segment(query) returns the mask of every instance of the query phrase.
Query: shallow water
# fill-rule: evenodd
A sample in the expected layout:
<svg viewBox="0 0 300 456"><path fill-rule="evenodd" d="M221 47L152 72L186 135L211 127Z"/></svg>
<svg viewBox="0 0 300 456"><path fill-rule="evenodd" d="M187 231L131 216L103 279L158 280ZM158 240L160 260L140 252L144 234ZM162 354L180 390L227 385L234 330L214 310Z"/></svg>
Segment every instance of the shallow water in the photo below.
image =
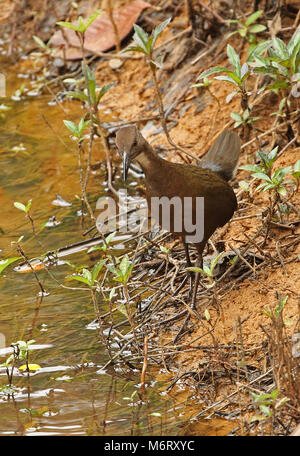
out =
<svg viewBox="0 0 300 456"><path fill-rule="evenodd" d="M140 394L139 381L140 372L127 368L101 369L108 359L103 346L99 343L98 332L90 323L95 319L95 315L89 292L82 290L70 290L62 287L57 283L66 284L65 276L71 273L70 268L65 265L50 269L54 279L45 271L38 271L39 278L48 294L42 298L38 296L40 290L32 273L18 274L11 265L0 278L0 362L4 362L9 354L7 349L13 341L34 339L33 350L30 350L30 362L39 364L41 368L30 376L18 369L14 370L13 384L16 388L14 396L9 398L2 392L0 399L0 435L127 435L176 435L182 424L179 417L184 407L184 402L176 401L164 392L168 384L151 380L157 372L149 372L147 396ZM59 104L53 103L52 95L23 96L18 101L11 98L17 88L24 82L29 86L29 80L17 75L17 71L2 58L7 80L7 98L2 98L0 104L10 109L0 111L0 158L1 162L0 185L1 212L0 223L0 259L18 255L12 242L23 236L22 246L26 254L31 258L67 245L82 240L81 218L78 214L80 202L75 195L80 195L79 174L77 164L77 148L63 123L63 119L78 120L82 114L80 103L67 101L63 103L64 112ZM104 180L106 172L103 153L98 150L93 162L103 161L101 168L94 172L89 185L91 200L95 201L97 197L107 193ZM32 198L32 212L37 238L33 235L30 223L23 212L14 207L14 201L25 203ZM83 252L71 256L70 261L92 265L93 261ZM57 227L40 229L52 215L61 223ZM73 206L59 207L52 204L58 194ZM6 371L3 366L0 370L0 387L8 384ZM152 412L161 413L162 417L150 416ZM72 282L71 286L79 288L78 284Z"/></svg>
<svg viewBox="0 0 300 456"><path fill-rule="evenodd" d="M66 282L65 277L73 272L67 264L50 268L51 275L45 270L38 270L37 274L48 296L39 296L40 289L32 272L20 274L14 270L15 263L0 276L0 363L4 362L11 352L10 344L19 340L34 340L28 361L39 365L40 369L29 375L15 368L13 379L15 394L9 397L1 388L8 383L5 367L0 367L0 435L206 435L227 434L234 427L224 419L202 424L190 419L201 410L202 399L178 385L176 391L167 392L171 375L148 367L145 393L140 388L140 370L118 365L103 369L109 358L104 347L99 341L98 329L92 324L95 314L90 294L77 282ZM63 119L78 121L82 115L81 103L66 101L61 105L54 102L52 95L25 95L18 99L11 98L24 81L30 89L30 80L18 74L18 68L10 64L2 56L2 66L7 82L7 97L0 99L0 199L1 205L0 228L0 260L17 255L15 242L23 235L22 248L28 257L32 258L83 240L80 212L80 187L76 145L63 123ZM105 154L96 147L92 164L101 164L93 170L89 184L89 200L94 206L98 197L107 195ZM66 258L74 263L91 266L100 258L78 251ZM26 203L32 198L32 215L37 236L33 235L31 224L23 212L14 207L14 202ZM121 239L115 247L116 254L131 247ZM52 204L59 194L70 205L63 207ZM41 227L54 215L59 224L51 228ZM115 313L115 323L125 318ZM121 179L117 169L115 184ZM116 353L119 347L115 344L111 349ZM104 303L101 311L105 312L108 305Z"/></svg>

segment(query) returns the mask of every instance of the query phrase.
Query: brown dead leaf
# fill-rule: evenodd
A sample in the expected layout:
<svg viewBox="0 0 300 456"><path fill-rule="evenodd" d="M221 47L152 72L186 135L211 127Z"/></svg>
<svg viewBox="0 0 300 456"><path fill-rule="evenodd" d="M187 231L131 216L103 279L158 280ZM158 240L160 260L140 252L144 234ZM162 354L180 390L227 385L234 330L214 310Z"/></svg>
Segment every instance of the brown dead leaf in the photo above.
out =
<svg viewBox="0 0 300 456"><path fill-rule="evenodd" d="M7 21L7 19L9 19L14 9L14 3L12 2L6 2L5 4L1 4L0 17L0 23Z"/></svg>
<svg viewBox="0 0 300 456"><path fill-rule="evenodd" d="M106 12L104 12L90 25L85 34L85 47L87 56L100 52L104 52L115 46L115 37L112 25ZM113 14L114 20L118 29L120 40L122 40L128 35L141 12L146 8L152 6L148 3L140 0L136 0L127 5L115 10ZM66 58L69 60L74 60L79 59L83 56L79 48L80 44L75 32L71 29L64 28L63 33L60 29L54 34L51 40L51 46L60 46L65 44L66 48Z"/></svg>

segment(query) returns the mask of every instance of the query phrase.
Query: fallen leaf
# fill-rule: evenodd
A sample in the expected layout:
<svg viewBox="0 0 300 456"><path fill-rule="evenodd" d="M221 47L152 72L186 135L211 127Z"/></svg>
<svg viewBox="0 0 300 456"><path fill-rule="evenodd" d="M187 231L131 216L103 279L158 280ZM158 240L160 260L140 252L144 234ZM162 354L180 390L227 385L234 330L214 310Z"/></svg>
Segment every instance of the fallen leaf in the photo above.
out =
<svg viewBox="0 0 300 456"><path fill-rule="evenodd" d="M90 25L85 33L85 47L87 56L100 52L104 52L115 46L115 37L112 25L106 12L102 12L102 14ZM140 0L136 0L127 5L117 9L113 13L114 20L118 29L119 37L121 41L129 34L134 24L143 10L151 6L149 3ZM60 29L55 33L51 39L51 45L58 47L64 45L66 46L66 50L65 55L67 60L74 60L82 58L82 54L79 48L80 44L75 32L72 29L64 28L63 33ZM61 51L58 55L63 55Z"/></svg>

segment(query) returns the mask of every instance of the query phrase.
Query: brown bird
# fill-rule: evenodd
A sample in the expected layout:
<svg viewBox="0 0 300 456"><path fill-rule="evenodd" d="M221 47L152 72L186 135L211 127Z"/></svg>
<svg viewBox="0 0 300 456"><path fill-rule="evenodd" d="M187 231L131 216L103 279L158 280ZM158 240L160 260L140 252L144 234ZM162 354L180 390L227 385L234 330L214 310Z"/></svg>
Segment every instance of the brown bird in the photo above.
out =
<svg viewBox="0 0 300 456"><path fill-rule="evenodd" d="M207 242L216 229L226 224L231 218L237 207L236 196L228 182L233 176L236 168L240 151L240 140L237 134L229 130L225 130L220 134L200 163L200 167L187 164L171 163L159 157L148 142L144 138L136 126L129 126L119 129L116 135L116 143L119 151L123 157L123 177L125 182L131 160L137 161L142 168L145 175L148 206L153 216L158 214L158 221L161 227L182 238L186 253L187 265L191 266L189 254L188 243L193 242L198 252L197 266L202 267L202 253ZM157 207L153 208L153 201L167 197L173 204L168 206L170 216L164 218L163 208L157 212ZM199 275L197 272L193 292L192 307L195 306L196 296L199 280ZM198 216L198 208L202 208L198 198L203 197L204 207L202 213L202 218ZM179 201L182 205L181 212L176 211L176 205ZM204 227L199 225L204 221Z"/></svg>

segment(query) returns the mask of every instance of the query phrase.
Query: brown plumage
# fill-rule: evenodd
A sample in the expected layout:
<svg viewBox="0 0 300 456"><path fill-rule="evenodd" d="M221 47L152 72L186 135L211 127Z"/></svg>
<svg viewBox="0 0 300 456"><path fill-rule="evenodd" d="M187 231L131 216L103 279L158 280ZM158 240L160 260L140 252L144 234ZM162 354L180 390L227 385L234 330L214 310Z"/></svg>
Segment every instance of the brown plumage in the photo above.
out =
<svg viewBox="0 0 300 456"><path fill-rule="evenodd" d="M123 166L124 180L126 180L129 165L132 160L136 160L142 168L145 174L148 204L151 208L151 197L165 197L169 198L178 197L182 200L187 197L191 197L193 204L192 209L193 223L196 223L195 212L195 197L204 197L204 235L202 241L195 243L198 253L198 265L202 264L202 252L208 240L217 228L226 224L231 218L237 207L236 197L231 187L227 181L231 179L236 168L240 150L240 139L233 131L226 130L217 138L201 162L199 167L187 164L171 163L159 157L134 125L119 129L116 136L116 144L123 157ZM186 235L192 235L185 230L184 217L184 211L182 211L182 229L174 231L175 218L172 210L169 231L181 237L185 245L188 266L191 266L186 241ZM198 285L199 277L196 277L193 298L194 304ZM161 217L158 222L164 228Z"/></svg>

